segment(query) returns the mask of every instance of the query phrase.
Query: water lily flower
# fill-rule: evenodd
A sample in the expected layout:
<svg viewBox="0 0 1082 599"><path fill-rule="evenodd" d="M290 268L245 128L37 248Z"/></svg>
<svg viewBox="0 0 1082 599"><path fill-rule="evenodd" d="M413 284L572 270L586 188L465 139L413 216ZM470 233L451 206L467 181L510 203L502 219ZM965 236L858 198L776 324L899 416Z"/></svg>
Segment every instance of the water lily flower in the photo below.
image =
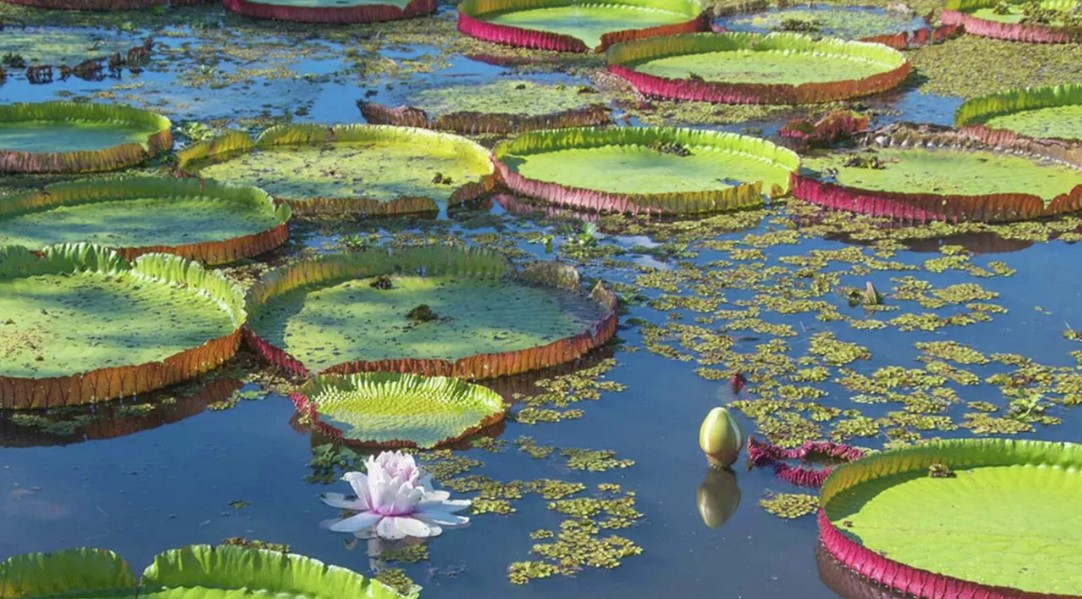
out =
<svg viewBox="0 0 1082 599"><path fill-rule="evenodd" d="M432 537L441 534L444 528L452 528L468 524L469 518L455 514L470 505L470 500L451 500L449 492L433 490L431 483L431 475L418 465L412 456L398 452L383 452L379 456L366 459L367 473L348 472L341 478L350 484L355 494L353 499L339 493L325 493L321 499L329 506L358 513L346 517L325 521L320 525L336 532L349 532L362 539L376 537L393 540L409 537Z"/></svg>

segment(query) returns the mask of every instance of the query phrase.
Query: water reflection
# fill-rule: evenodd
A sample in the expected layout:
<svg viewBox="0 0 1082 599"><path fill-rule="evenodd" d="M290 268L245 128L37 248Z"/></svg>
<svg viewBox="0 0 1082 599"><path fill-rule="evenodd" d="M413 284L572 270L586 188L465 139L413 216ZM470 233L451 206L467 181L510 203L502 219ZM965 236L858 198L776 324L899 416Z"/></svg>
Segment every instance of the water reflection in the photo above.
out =
<svg viewBox="0 0 1082 599"><path fill-rule="evenodd" d="M117 438L177 422L203 412L211 404L227 400L244 384L235 378L223 377L196 382L190 382L139 397L137 401L116 401L98 404L37 410L0 411L0 447L30 447L67 445L86 441Z"/></svg>
<svg viewBox="0 0 1082 599"><path fill-rule="evenodd" d="M741 494L735 473L726 468L712 468L708 469L705 478L698 488L696 495L697 507L705 525L712 529L718 528L731 518L736 511L741 501Z"/></svg>
<svg viewBox="0 0 1082 599"><path fill-rule="evenodd" d="M821 544L816 547L816 560L818 568L819 576L823 583L843 599L903 599L905 595L860 576L848 567L832 556Z"/></svg>

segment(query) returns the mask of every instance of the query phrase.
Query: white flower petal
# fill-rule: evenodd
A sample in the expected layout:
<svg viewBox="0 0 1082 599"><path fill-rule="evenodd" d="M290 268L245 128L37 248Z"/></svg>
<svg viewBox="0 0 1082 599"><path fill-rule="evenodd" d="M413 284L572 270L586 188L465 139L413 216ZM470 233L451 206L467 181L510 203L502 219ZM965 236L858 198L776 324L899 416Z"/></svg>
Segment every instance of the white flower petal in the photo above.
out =
<svg viewBox="0 0 1082 599"><path fill-rule="evenodd" d="M371 512L362 512L351 517L334 521L330 521L328 528L332 531L337 532L342 532L355 533L362 530L368 529L385 519L381 515Z"/></svg>
<svg viewBox="0 0 1082 599"><path fill-rule="evenodd" d="M398 517L393 519L395 520L395 524L400 532L403 532L406 536L422 538L433 536L430 526L426 523L413 517Z"/></svg>
<svg viewBox="0 0 1082 599"><path fill-rule="evenodd" d="M347 499L345 495L338 493L326 493L321 496L321 500L330 507L360 512L368 509L366 502L360 499Z"/></svg>
<svg viewBox="0 0 1082 599"><path fill-rule="evenodd" d="M366 508L371 506L370 487L370 482L364 473L356 472L346 472L341 479L349 483L358 499L365 503Z"/></svg>
<svg viewBox="0 0 1082 599"><path fill-rule="evenodd" d="M404 538L408 535L404 530L400 529L397 521L409 518L385 517L379 523L376 528L376 532L380 538L395 540Z"/></svg>
<svg viewBox="0 0 1082 599"><path fill-rule="evenodd" d="M444 511L438 510L427 510L415 512L414 517L429 523L438 524L451 528L465 525L469 523L469 518L465 516L454 515Z"/></svg>
<svg viewBox="0 0 1082 599"><path fill-rule="evenodd" d="M425 489L425 496L423 501L428 502L428 501L443 502L449 500L450 496L450 493L446 491L436 491L428 489Z"/></svg>

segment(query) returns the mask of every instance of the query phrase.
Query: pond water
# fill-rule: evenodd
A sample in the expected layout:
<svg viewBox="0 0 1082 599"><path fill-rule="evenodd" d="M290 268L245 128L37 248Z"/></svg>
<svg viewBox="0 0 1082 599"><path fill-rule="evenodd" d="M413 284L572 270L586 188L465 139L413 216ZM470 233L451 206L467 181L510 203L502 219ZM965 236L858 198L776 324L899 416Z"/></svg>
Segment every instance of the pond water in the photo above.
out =
<svg viewBox="0 0 1082 599"><path fill-rule="evenodd" d="M535 494L508 500L514 514L474 514L469 526L427 541L428 559L414 563L388 562L368 555L379 548L319 528L318 523L337 514L318 500L323 491L347 492L344 482L311 482L314 447L325 443L297 425L285 388L244 351L222 370L227 383L209 378L127 403L36 416L73 423L69 430L48 432L31 416L0 412L0 557L86 545L116 550L139 570L163 549L240 537L288 544L291 550L368 574L399 567L431 598L540 597L830 598L840 596L820 579L815 518L780 519L758 505L774 493L815 493L778 481L769 469L746 470L738 461L733 480L712 478L697 444L698 426L710 408L736 400L744 430L787 440L836 436L859 446L878 448L896 438L960 437L1012 429L1019 438L1077 440L1082 434L1078 397L1032 383L1039 396L1031 418L1006 418L1011 400L989 376L1016 370L1007 354L1021 355L1060 374L1077 373L1079 342L1066 333L1082 327L1075 247L1082 220L1071 218L1021 226L944 226L891 229L869 219L824 213L780 200L765 209L693 222L645 223L632 219L601 219L596 233L583 233L582 216L524 210L522 202L491 202L428 220L295 222L290 243L261 262L343 247L436 238L504 248L518 259L559 257L580 266L586 279L609 280L626 301L616 341L570 366L493 383L517 404L497 439L454 453L481 463L468 471L498 481L551 479L585 484L585 497L607 482L633 493L638 517L628 527L600 533L628 538L642 553L622 558L620 566L512 584L507 573L512 563L533 559L531 531L556 530L566 517ZM521 64L524 53L506 52L507 67L468 58L495 48L455 38L452 8L443 7L433 26L410 23L325 28L245 21L213 6L125 16L114 24L155 35L160 45L141 74L33 85L14 72L0 88L0 102L71 98L114 100L152 107L174 119L180 146L214 127L237 126L254 130L276 122L363 123L355 102L365 96L394 105L432 84L481 82L504 76L581 85L598 84L619 118L635 124L657 117L629 103L627 90L608 91L591 73L591 57L544 58ZM522 416L539 380L572 375L595 367L604 384L595 400L578 401L559 422L536 422ZM863 403L852 378L893 366L924 371L934 361L980 377L974 385L940 380L892 390L916 400ZM883 124L902 120L948 125L961 97L922 94L919 80L899 91L860 101ZM801 110L781 110L711 125L683 112L672 123L772 133ZM571 468L561 449L610 450L627 464L597 472ZM990 360L975 365L932 356L915 343L950 340L976 349ZM848 305L845 289L871 282L886 296L886 312ZM868 350L852 362L818 346L827 333ZM707 527L698 502L736 509L722 526ZM520 449L523 436L557 451L538 460ZM755 401L775 400L794 392L773 415L756 412ZM43 18L33 11L4 7L3 21ZM739 360L769 343L785 346L757 362ZM735 396L727 379L740 370L751 382ZM86 24L91 17L49 15L65 27ZM447 455L421 453L421 463L446 463ZM993 408L994 423L975 418ZM24 177L0 185L27 186ZM882 420L869 431L863 418ZM825 376L798 372L820 367ZM233 271L254 270L250 261Z"/></svg>

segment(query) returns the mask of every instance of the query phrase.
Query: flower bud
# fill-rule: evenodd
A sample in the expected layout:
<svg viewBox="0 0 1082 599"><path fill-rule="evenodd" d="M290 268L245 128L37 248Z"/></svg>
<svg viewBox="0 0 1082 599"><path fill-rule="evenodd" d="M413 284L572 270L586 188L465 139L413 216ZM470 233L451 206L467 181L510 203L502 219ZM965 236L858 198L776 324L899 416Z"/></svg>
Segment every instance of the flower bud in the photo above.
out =
<svg viewBox="0 0 1082 599"><path fill-rule="evenodd" d="M701 425L699 441L702 451L706 454L712 466L729 467L736 461L744 441L744 434L739 424L725 407L715 407L708 414Z"/></svg>

